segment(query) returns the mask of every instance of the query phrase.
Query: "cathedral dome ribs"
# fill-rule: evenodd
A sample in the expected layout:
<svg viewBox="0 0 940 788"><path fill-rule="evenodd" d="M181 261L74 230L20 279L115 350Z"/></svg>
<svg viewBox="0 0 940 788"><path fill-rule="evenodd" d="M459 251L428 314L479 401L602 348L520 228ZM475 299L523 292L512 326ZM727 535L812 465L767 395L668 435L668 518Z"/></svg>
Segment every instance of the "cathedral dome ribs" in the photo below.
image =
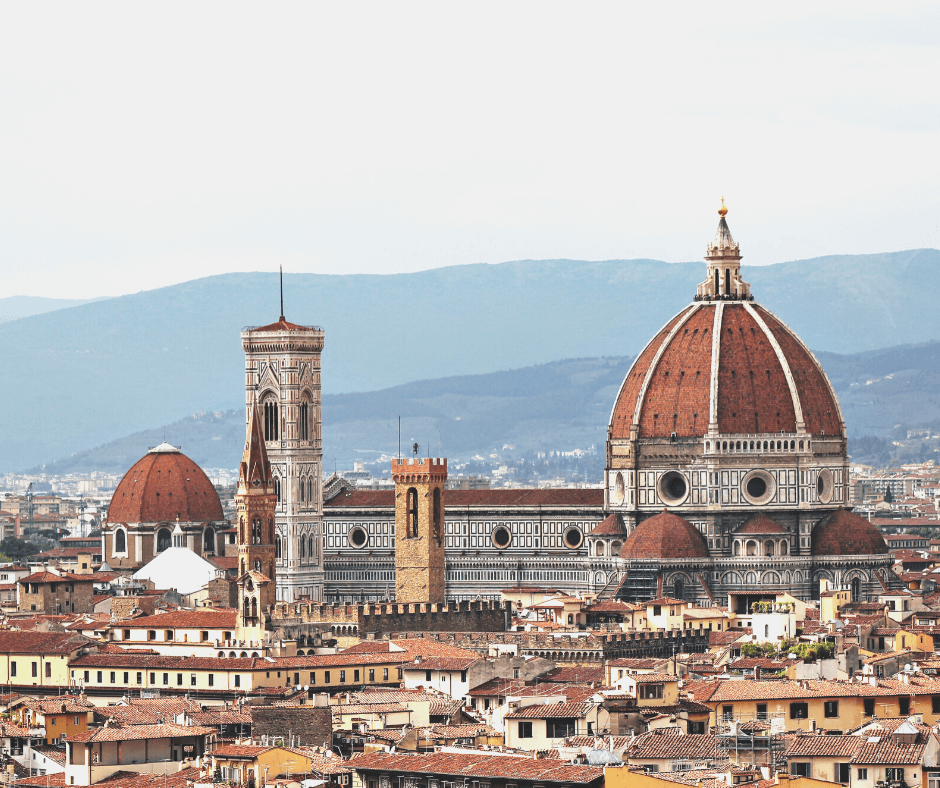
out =
<svg viewBox="0 0 940 788"><path fill-rule="evenodd" d="M671 319L640 352L624 378L611 411L606 448L605 511L621 517L628 534L620 551L619 568L634 595L646 594L655 573L701 570L714 585L709 594L689 583L682 585L701 601L760 587L786 588L805 599L817 592L822 563L835 566L828 579L842 581L850 570L863 573L864 592L853 586L853 595L871 592L890 560L880 535L860 518L836 507L848 503L849 486L845 423L833 387L815 356L783 321L755 301L741 274L741 248L731 233L723 202L718 227L705 255L706 279L698 285L694 301ZM608 519L588 537L593 569L599 571L618 521Z"/></svg>
<svg viewBox="0 0 940 788"><path fill-rule="evenodd" d="M164 522L203 523L209 521L223 521L224 517L219 496L208 477L196 463L177 449L165 443L150 451L127 472L115 490L108 513L108 521L112 523L151 523Z"/></svg>

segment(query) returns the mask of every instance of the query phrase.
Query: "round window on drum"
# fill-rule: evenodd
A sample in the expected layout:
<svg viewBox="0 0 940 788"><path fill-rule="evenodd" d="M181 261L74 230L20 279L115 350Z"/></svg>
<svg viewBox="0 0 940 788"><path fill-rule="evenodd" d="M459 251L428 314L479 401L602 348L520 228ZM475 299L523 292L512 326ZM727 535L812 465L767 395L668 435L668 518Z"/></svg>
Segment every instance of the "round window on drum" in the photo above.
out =
<svg viewBox="0 0 940 788"><path fill-rule="evenodd" d="M661 499L668 505L678 505L684 502L688 495L689 487L688 481L684 475L677 471L668 471L659 478L658 491Z"/></svg>
<svg viewBox="0 0 940 788"><path fill-rule="evenodd" d="M744 476L741 483L742 494L746 501L754 505L764 505L772 500L776 491L776 482L773 476L765 470L757 469L751 471Z"/></svg>

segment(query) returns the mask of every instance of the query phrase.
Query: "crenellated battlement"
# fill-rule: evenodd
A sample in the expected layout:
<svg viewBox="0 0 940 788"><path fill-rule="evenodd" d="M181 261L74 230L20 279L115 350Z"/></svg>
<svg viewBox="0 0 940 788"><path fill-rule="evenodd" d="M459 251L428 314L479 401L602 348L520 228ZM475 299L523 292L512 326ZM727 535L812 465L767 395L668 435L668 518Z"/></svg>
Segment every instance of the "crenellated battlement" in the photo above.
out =
<svg viewBox="0 0 940 788"><path fill-rule="evenodd" d="M390 604L334 605L321 603L299 602L292 603L280 602L275 605L272 618L275 622L320 623L332 625L357 627L360 636L404 631L417 632L457 632L466 631L489 632L503 632L509 620L511 605L491 600L474 600L438 604L428 603Z"/></svg>

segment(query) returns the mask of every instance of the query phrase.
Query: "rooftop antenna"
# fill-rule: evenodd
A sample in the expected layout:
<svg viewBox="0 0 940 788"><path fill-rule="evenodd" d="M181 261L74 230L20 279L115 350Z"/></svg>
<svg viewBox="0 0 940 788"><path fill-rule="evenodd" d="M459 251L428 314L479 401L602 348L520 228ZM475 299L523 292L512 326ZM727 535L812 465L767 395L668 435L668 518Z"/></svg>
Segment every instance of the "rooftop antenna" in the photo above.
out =
<svg viewBox="0 0 940 788"><path fill-rule="evenodd" d="M399 463L401 463L402 456L401 447L401 418L399 414L398 421L398 447Z"/></svg>
<svg viewBox="0 0 940 788"><path fill-rule="evenodd" d="M284 312L283 284L283 266L281 265L279 266L280 276L280 321L285 321Z"/></svg>

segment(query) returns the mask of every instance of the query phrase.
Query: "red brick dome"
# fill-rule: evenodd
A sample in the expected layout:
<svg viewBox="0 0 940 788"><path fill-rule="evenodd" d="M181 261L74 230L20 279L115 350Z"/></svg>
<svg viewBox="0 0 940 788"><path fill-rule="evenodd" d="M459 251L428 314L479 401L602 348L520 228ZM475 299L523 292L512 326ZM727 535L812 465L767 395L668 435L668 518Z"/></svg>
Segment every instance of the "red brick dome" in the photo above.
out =
<svg viewBox="0 0 940 788"><path fill-rule="evenodd" d="M639 354L624 381L612 411L610 436L614 439L630 439L633 425L637 426L636 438L703 437L711 422L715 423L720 434L795 433L801 423L809 435L842 435L843 418L831 384L815 357L784 323L763 307L748 301L697 301L675 316Z"/></svg>
<svg viewBox="0 0 940 788"><path fill-rule="evenodd" d="M178 519L183 522L223 521L224 517L219 496L207 476L197 464L178 449L164 443L150 451L127 472L115 490L108 512L108 521L112 523L167 522Z"/></svg>
<svg viewBox="0 0 940 788"><path fill-rule="evenodd" d="M782 534L787 534L786 530L780 523L764 514L759 514L750 518L736 533L739 534L754 534L759 535Z"/></svg>
<svg viewBox="0 0 940 788"><path fill-rule="evenodd" d="M848 510L840 508L825 517L816 524L812 536L812 552L814 556L873 555L881 555L889 553L888 548L879 530L867 520Z"/></svg>
<svg viewBox="0 0 940 788"><path fill-rule="evenodd" d="M621 557L628 560L658 559L711 558L705 539L689 521L667 511L663 511L639 524L625 542L620 553Z"/></svg>

